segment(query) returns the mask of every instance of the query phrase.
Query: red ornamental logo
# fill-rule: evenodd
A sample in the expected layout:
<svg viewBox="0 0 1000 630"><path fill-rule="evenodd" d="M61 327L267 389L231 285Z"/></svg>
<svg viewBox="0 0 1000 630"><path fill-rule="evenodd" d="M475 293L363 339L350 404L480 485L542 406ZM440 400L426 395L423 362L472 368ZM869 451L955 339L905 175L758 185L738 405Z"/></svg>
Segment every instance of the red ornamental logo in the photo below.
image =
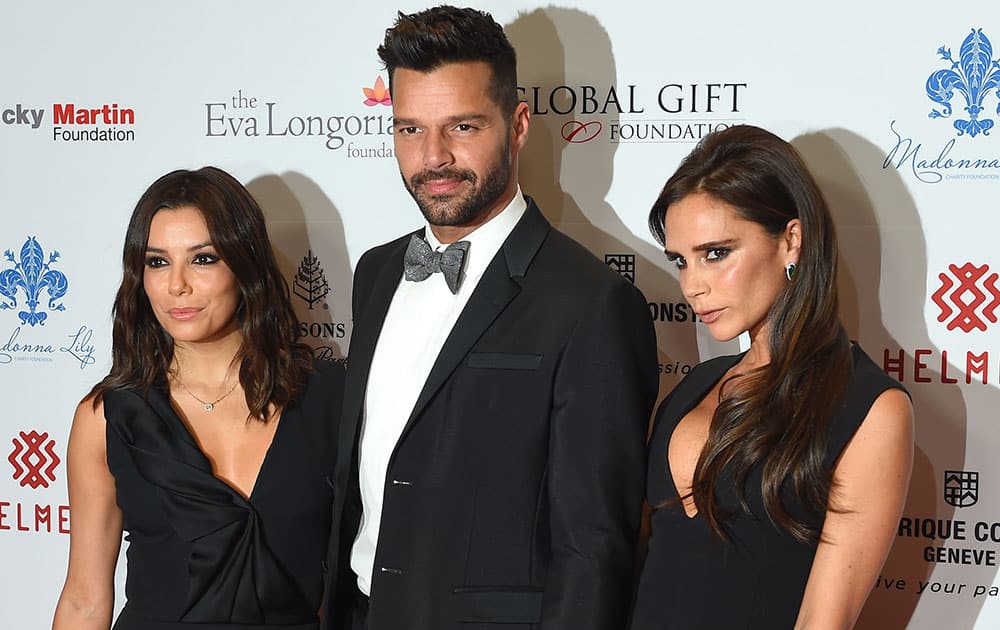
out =
<svg viewBox="0 0 1000 630"><path fill-rule="evenodd" d="M941 286L932 296L932 301L942 310L936 319L940 322L945 322L948 330L958 328L967 333L975 329L987 331L987 321L994 325L998 321L996 311L1000 304L1000 291L995 284L1000 276L996 273L989 273L988 265L976 266L968 262L960 267L953 264L948 266L949 273L940 273Z"/></svg>
<svg viewBox="0 0 1000 630"><path fill-rule="evenodd" d="M590 121L585 123L580 121L572 120L565 123L561 129L561 134L564 140L570 143L583 143L595 139L601 131L603 126L601 122L597 120Z"/></svg>
<svg viewBox="0 0 1000 630"><path fill-rule="evenodd" d="M61 461L55 451L55 442L49 438L49 434L32 431L27 433L22 431L13 440L13 449L8 458L14 469L13 479L18 480L21 487L30 486L34 489L41 487L49 488L49 483L56 480L54 472Z"/></svg>

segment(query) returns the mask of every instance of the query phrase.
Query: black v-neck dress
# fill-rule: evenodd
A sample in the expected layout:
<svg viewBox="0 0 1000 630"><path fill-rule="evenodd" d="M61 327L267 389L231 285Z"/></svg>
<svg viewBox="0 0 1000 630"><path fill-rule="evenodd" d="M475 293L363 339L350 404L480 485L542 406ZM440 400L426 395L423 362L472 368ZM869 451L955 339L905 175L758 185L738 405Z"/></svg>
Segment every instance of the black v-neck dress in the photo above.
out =
<svg viewBox="0 0 1000 630"><path fill-rule="evenodd" d="M122 390L108 392L103 399L107 426L107 462L115 480L117 497L129 543L127 554L126 604L113 630L258 630L263 629L316 630L323 586L323 566L330 528L333 493L331 483L344 376L343 365L319 361L300 400L284 410L249 499L213 475L210 463L172 407L166 388L152 388L146 400L141 392Z"/></svg>
<svg viewBox="0 0 1000 630"><path fill-rule="evenodd" d="M760 467L752 471L746 483L746 496L751 508L750 515L740 510L734 478L723 473L716 496L721 507L736 514L724 522L732 544L718 539L701 516L687 517L680 502L667 460L668 446L675 427L709 392L742 355L713 359L695 367L659 406L649 446L647 502L655 508L652 518L648 555L643 568L631 628L635 630L780 630L794 627L817 546L800 542L768 520L762 500ZM880 370L856 344L853 349L854 374L840 409L829 428L826 462L831 468L867 414L875 399L887 389L903 387ZM820 530L826 513L813 514L797 502L787 483L782 492L783 504L790 514Z"/></svg>

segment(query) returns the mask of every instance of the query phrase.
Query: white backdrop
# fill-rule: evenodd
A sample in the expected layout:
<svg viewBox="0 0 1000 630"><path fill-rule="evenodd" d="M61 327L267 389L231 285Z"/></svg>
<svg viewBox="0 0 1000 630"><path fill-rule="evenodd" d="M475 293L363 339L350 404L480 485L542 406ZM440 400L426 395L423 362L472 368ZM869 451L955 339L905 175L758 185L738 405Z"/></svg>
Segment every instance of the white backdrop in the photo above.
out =
<svg viewBox="0 0 1000 630"><path fill-rule="evenodd" d="M913 394L917 417L917 456L910 495L893 552L859 625L863 628L999 628L1000 449L997 254L1000 147L997 77L1000 66L1000 5L985 2L971 11L949 10L931 2L841 2L701 3L580 0L564 7L520 0L479 2L504 24L519 54L519 82L534 114L520 181L551 220L630 276L646 293L658 332L664 396L691 364L731 348L712 343L684 305L675 276L645 229L646 213L664 181L704 131L744 121L769 128L799 147L833 205L843 249L843 313L852 336ZM426 7L418 3L293 1L7 3L0 13L0 250L0 315L0 465L0 628L46 629L64 576L71 519L66 505L65 448L73 406L109 367L110 307L120 276L120 254L126 221L139 195L156 177L174 168L218 164L246 183L265 209L280 261L298 296L294 299L308 341L330 355L343 356L350 338L350 270L364 250L420 225L420 216L400 183L392 153L391 114L375 49L398 8L409 12ZM943 84L952 94L930 99Z"/></svg>

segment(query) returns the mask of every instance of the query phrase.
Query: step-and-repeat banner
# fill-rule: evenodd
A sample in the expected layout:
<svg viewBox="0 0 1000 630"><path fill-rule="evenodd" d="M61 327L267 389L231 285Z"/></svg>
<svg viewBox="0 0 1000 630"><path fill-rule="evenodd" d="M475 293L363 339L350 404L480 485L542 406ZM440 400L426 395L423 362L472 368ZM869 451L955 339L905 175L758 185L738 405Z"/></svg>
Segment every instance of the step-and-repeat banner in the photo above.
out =
<svg viewBox="0 0 1000 630"><path fill-rule="evenodd" d="M842 246L843 315L852 336L913 394L917 443L913 481L894 547L861 620L862 629L1000 628L1000 426L999 224L1000 220L1000 4L983 3L962 12L930 2L711 3L578 0L559 7L540 2L491 0L480 3L504 25L519 54L519 84L532 113L529 143L521 165L521 186L554 222L644 291L658 333L662 397L696 362L738 346L713 343L682 298L676 276L646 231L646 212L680 159L708 132L743 122L763 126L789 140L802 152L832 204ZM73 406L109 369L110 305L120 278L120 255L126 221L140 193L167 170L215 164L237 175L261 203L301 321L300 334L324 356L343 357L351 335L350 292L353 265L366 249L421 225L421 217L401 184L393 153L391 100L374 50L397 12L426 8L412 2L124 2L7 3L0 15L0 495L0 628L47 629L64 576L72 515L66 501L66 444Z"/></svg>

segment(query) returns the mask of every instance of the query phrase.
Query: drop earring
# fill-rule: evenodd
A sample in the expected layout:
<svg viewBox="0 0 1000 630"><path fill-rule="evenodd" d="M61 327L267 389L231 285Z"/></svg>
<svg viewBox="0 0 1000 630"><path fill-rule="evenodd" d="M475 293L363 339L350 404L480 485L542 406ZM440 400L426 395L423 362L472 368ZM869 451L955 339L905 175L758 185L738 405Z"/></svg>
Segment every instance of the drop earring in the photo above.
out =
<svg viewBox="0 0 1000 630"><path fill-rule="evenodd" d="M792 281L796 274L796 270L797 268L795 263L788 263L785 267L785 274L788 281Z"/></svg>

